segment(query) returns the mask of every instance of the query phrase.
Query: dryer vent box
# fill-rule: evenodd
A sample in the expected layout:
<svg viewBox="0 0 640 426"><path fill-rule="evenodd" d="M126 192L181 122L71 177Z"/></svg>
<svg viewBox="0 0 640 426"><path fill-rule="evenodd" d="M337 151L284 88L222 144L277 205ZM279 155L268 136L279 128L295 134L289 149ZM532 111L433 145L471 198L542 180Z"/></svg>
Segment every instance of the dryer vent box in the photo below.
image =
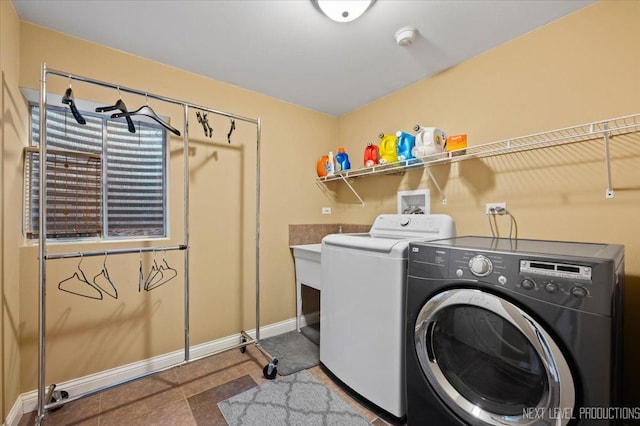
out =
<svg viewBox="0 0 640 426"><path fill-rule="evenodd" d="M397 193L397 214L430 214L430 190L426 189L420 189L422 190L399 191Z"/></svg>

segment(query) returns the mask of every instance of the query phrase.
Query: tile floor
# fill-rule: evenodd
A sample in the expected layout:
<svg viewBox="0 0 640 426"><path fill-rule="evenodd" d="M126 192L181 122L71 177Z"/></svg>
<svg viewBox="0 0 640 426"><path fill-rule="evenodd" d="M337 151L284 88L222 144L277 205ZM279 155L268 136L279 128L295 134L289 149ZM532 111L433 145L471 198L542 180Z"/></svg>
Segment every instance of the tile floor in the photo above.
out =
<svg viewBox="0 0 640 426"><path fill-rule="evenodd" d="M249 345L245 354L235 349L146 377L67 404L57 411L47 413L44 425L114 426L119 425L165 425L178 426L226 425L216 403L266 381L261 373L267 361L254 345ZM354 395L335 381L318 365L308 371L350 404L375 426L397 425L396 419L382 418L383 414ZM35 412L22 416L19 426L35 425Z"/></svg>

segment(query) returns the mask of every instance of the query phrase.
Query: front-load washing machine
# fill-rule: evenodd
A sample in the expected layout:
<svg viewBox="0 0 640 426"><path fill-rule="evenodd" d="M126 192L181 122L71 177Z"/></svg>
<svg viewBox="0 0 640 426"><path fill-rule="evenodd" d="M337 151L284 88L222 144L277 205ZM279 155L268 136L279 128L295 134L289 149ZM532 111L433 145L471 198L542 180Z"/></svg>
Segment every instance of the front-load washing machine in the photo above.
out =
<svg viewBox="0 0 640 426"><path fill-rule="evenodd" d="M377 217L368 233L334 234L323 237L322 244L320 311L320 360L337 378L366 399L399 418L405 416L404 353L404 304L408 246L411 241L455 237L455 227L452 218L446 215L405 215L385 214Z"/></svg>
<svg viewBox="0 0 640 426"><path fill-rule="evenodd" d="M624 283L624 246L616 245L475 237L462 237L446 240L410 244L407 291L406 352L407 418L408 425L520 425L615 424L615 411L596 411L609 407L617 408L620 401L620 381L622 365L622 299Z"/></svg>

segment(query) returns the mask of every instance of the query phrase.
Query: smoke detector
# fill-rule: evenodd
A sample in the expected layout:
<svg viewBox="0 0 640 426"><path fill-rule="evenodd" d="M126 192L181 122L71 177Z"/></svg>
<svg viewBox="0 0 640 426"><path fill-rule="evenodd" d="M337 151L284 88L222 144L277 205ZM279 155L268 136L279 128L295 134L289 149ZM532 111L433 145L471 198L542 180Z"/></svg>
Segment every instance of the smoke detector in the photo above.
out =
<svg viewBox="0 0 640 426"><path fill-rule="evenodd" d="M396 31L395 35L395 39L398 45L405 47L411 45L415 41L418 31L417 29L413 27L405 26Z"/></svg>

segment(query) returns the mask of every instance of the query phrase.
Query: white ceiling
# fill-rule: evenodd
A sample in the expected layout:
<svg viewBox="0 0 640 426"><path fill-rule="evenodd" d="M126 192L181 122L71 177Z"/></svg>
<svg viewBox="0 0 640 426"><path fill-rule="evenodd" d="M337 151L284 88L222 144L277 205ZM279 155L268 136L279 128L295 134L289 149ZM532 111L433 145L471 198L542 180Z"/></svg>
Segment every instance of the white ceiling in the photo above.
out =
<svg viewBox="0 0 640 426"><path fill-rule="evenodd" d="M432 75L590 4L595 1L561 0L378 0L362 18L350 23L336 23L325 17L307 0L203 0L195 1L163 0L12 0L22 20L238 86L334 116L340 116L395 91ZM418 39L409 47L399 47L394 40L395 30L408 25L419 29Z"/></svg>

